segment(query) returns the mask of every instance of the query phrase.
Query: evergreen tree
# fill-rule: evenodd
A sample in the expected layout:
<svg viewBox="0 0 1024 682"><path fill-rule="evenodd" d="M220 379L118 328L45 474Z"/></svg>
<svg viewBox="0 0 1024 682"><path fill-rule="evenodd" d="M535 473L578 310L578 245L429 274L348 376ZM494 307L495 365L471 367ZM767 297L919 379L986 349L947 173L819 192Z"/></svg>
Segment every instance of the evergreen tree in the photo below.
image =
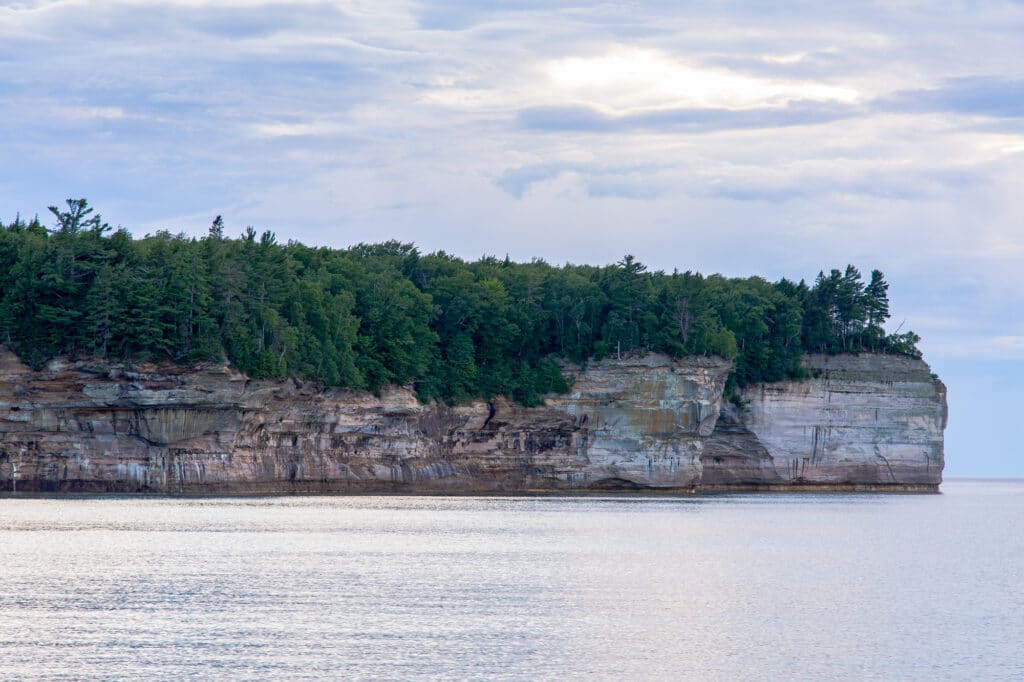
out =
<svg viewBox="0 0 1024 682"><path fill-rule="evenodd" d="M577 361L655 351L677 357L694 354L723 356L735 362L735 384L799 376L801 353L875 351L919 355L915 333L886 334L884 326L889 317L888 282L874 269L866 286L856 266L819 272L813 286L784 279L773 284L762 279L651 272L630 254L611 266L554 266L539 260L521 264L487 255L471 263L442 252L423 255L412 245L393 241L339 250L278 243L274 233L248 227L238 239L225 238L223 219L218 215L201 241L163 231L135 240L123 229L112 232L84 199L68 199L65 208L50 207L55 222L52 230L18 216L8 225L0 225L0 340L35 368L57 355L105 357L118 360L227 361L252 377L293 377L377 392L388 384L412 385L422 399L457 401L507 395L524 404L536 404L546 392L567 390L557 357Z"/></svg>

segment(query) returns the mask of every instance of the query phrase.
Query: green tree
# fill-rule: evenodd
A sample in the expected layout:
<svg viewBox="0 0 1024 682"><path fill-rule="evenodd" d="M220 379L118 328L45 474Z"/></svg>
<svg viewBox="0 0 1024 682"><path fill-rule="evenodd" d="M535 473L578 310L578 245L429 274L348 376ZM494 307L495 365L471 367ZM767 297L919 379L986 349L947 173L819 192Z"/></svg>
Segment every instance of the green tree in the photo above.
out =
<svg viewBox="0 0 1024 682"><path fill-rule="evenodd" d="M650 272L630 254L609 266L552 265L538 259L522 264L488 255L471 263L442 252L423 255L412 245L393 241L341 250L278 243L274 233L248 227L238 239L225 238L223 219L218 215L201 241L163 231L136 240L123 228L113 232L83 199L68 199L65 208L50 207L56 223L49 231L36 219L0 225L0 340L36 368L57 355L91 355L126 360L225 360L252 377L295 377L333 385L378 391L387 384L412 384L421 398L457 401L504 394L524 404L537 404L546 392L567 390L561 357L576 361L654 350L678 357L692 354L719 355L735 360L734 385L801 375L801 353L871 350L919 355L916 333L884 333L889 314L888 283L877 269L866 286L856 266L819 272L814 284L681 273Z"/></svg>

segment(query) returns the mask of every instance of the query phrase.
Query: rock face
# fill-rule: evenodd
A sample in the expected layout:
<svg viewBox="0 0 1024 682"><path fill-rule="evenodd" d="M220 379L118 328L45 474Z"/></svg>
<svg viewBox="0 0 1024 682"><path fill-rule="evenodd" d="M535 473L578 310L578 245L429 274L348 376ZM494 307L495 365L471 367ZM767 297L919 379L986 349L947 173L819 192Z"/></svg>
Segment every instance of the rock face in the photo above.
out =
<svg viewBox="0 0 1024 682"><path fill-rule="evenodd" d="M744 408L740 411L731 405L724 407L714 435L704 446L703 486L793 487L798 486L889 487L911 489L934 489L940 484L944 462L943 435L947 420L946 389L923 361L903 356L865 354L832 356L814 355L805 357L804 365L811 378L750 386L743 393Z"/></svg>
<svg viewBox="0 0 1024 682"><path fill-rule="evenodd" d="M127 365L58 359L39 372L27 368L11 353L0 347L0 491L48 492L59 491L202 493L373 492L448 493L656 489L670 491L813 486L934 490L941 479L945 392L921 361L887 356L847 356L807 359L812 379L749 388L743 411L721 400L730 364L718 358L688 358L677 362L661 356L601 361L576 371L572 393L550 397L544 407L524 408L500 399L453 407L420 404L408 389L392 388L377 396L286 381L254 381L224 366Z"/></svg>

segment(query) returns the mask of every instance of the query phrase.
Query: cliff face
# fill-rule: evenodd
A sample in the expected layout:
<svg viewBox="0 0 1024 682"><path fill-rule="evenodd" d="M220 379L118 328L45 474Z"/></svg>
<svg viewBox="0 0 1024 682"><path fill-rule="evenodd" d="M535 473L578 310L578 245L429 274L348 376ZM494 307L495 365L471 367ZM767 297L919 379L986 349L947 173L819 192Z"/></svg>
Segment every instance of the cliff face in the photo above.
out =
<svg viewBox="0 0 1024 682"><path fill-rule="evenodd" d="M452 407L419 404L408 389L390 389L378 397L344 390L323 390L295 381L253 381L219 364L188 368L56 360L38 373L24 366L10 352L0 349L0 491L146 491L170 493L346 492L472 492L651 488L673 490L825 484L932 489L941 479L945 392L921 361L876 356L809 359L823 365L819 378L751 388L747 393L748 410L723 407L721 397L730 366L724 359L693 358L675 362L660 356L597 362L575 374L573 393L549 398L545 407L523 408L503 400Z"/></svg>
<svg viewBox="0 0 1024 682"><path fill-rule="evenodd" d="M814 355L804 358L809 379L754 385L743 392L744 409L726 406L712 438L706 443L702 482L706 487L738 485L767 486L818 485L917 487L926 489L940 484L944 462L943 435L947 419L946 389L923 361L903 356L861 354L832 356Z"/></svg>

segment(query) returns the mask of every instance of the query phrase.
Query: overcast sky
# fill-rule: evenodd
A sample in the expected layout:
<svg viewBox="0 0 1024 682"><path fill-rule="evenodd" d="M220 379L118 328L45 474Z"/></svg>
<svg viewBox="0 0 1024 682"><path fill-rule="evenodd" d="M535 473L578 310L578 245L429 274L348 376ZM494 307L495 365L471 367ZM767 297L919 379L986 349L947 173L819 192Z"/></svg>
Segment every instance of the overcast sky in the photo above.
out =
<svg viewBox="0 0 1024 682"><path fill-rule="evenodd" d="M0 220L37 214L68 197L87 197L107 221L141 235L160 229L204 235L214 215L223 214L228 233L240 234L247 225L310 244L337 246L395 238L472 259L484 254L559 262L610 264L629 252L653 269L813 279L819 270L855 264L865 273L879 267L891 283L893 325L921 333L926 359L949 385L951 416L947 439L947 475L1024 475L1018 417L1024 370L1024 2L999 2L605 2L417 2L56 0L0 3Z"/></svg>

